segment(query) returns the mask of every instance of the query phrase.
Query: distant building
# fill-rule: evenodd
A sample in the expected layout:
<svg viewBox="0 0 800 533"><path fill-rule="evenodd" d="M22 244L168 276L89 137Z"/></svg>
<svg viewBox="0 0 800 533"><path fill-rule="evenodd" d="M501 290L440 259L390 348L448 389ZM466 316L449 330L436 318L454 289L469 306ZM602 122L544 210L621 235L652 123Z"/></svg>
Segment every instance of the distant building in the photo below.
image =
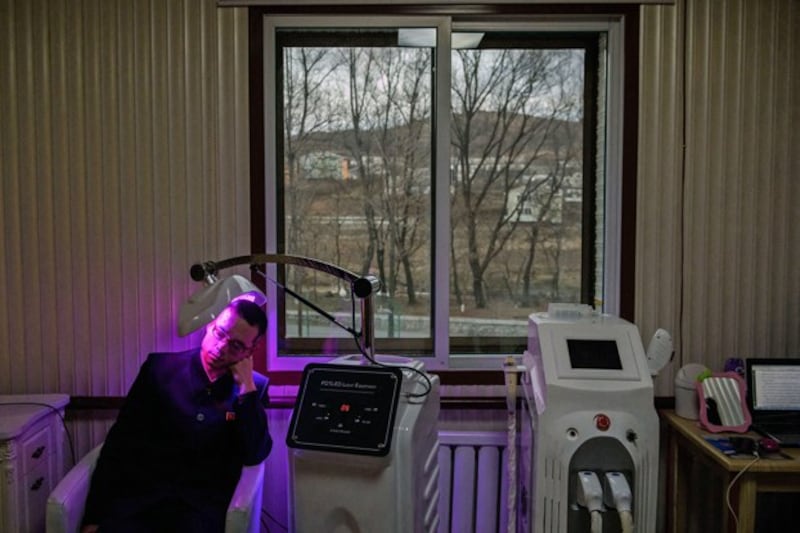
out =
<svg viewBox="0 0 800 533"><path fill-rule="evenodd" d="M518 220L523 223L533 223L541 220L553 224L560 224L562 207L564 199L564 190L560 188L553 192L551 181L546 175L533 175L524 184L511 188L508 193L504 210L505 215L512 217L518 216ZM547 212L543 213L544 208Z"/></svg>
<svg viewBox="0 0 800 533"><path fill-rule="evenodd" d="M300 155L299 158L300 167L306 179L315 180L322 179L337 180L347 180L354 179L358 176L351 172L351 165L348 158L332 151L318 151Z"/></svg>

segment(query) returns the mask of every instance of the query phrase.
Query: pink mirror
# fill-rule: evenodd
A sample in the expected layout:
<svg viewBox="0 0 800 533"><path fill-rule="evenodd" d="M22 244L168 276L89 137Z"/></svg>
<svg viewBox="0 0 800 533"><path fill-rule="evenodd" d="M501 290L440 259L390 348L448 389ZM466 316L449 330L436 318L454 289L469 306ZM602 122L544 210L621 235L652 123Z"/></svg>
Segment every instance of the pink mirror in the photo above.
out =
<svg viewBox="0 0 800 533"><path fill-rule="evenodd" d="M709 377L696 383L696 387L699 400L699 415L702 426L710 432L721 432L725 431L743 433L749 430L751 418L746 401L746 385L742 377L733 371L724 373L716 373Z"/></svg>

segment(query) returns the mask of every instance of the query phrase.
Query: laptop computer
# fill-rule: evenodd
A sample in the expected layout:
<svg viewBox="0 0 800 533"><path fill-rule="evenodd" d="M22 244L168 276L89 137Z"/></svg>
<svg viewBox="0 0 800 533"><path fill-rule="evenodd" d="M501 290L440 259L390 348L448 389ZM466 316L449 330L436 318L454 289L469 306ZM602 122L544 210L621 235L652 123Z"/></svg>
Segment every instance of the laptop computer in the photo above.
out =
<svg viewBox="0 0 800 533"><path fill-rule="evenodd" d="M747 358L746 362L747 400L752 419L751 429L778 442L782 447L800 447L800 358Z"/></svg>

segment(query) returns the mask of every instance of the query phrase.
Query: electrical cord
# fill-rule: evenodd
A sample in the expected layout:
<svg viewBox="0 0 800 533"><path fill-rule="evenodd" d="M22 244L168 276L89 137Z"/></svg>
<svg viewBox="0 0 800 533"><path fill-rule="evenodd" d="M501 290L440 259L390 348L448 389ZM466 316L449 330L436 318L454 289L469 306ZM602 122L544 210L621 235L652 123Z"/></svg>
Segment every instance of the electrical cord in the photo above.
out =
<svg viewBox="0 0 800 533"><path fill-rule="evenodd" d="M591 518L590 527L590 533L602 533L603 529L602 524L602 517L601 512L597 510L590 511L590 520Z"/></svg>
<svg viewBox="0 0 800 533"><path fill-rule="evenodd" d="M633 516L631 511L619 511L619 515L621 526L621 533L631 533L634 531Z"/></svg>
<svg viewBox="0 0 800 533"><path fill-rule="evenodd" d="M390 365L379 362L369 355L360 342L359 335L354 335L354 340L361 354L374 365L385 368L399 368L402 370L409 370L419 375L423 379L425 388L422 392L415 393L409 392L404 395L410 398L422 398L428 395L432 389L432 384L427 374L419 369L405 365Z"/></svg>
<svg viewBox="0 0 800 533"><path fill-rule="evenodd" d="M400 368L401 371L408 370L418 374L424 380L425 390L418 393L405 393L408 398L421 398L426 396L432 391L432 384L427 374L414 367L403 365L390 365L379 362L367 352L360 340L362 332L355 329L340 322L332 315L298 293L275 280L270 277L263 271L254 264L251 268L269 281L297 300L313 309L332 323L348 333L353 337L355 344L361 355L373 365L385 368ZM351 320L354 325L356 321L356 306L353 291L350 291L351 313Z"/></svg>
<svg viewBox="0 0 800 533"><path fill-rule="evenodd" d="M739 478L761 458L758 452L754 452L754 459L745 465L734 477L729 484L726 491L726 505L734 520L735 525L735 529L738 529L738 517L731 503L730 497L732 488Z"/></svg>
<svg viewBox="0 0 800 533"><path fill-rule="evenodd" d="M39 406L48 408L56 414L60 420L64 430L69 447L72 464L72 466L75 466L76 460L72 436L69 430L64 417L58 409L49 404L40 402L2 402L0 406L6 405L25 406Z"/></svg>
<svg viewBox="0 0 800 533"><path fill-rule="evenodd" d="M332 315L320 307L293 290L287 287L281 283L273 279L255 265L251 268L257 272L270 282L297 300L311 308L332 323L353 336L361 334L353 328L346 325L340 322ZM351 303L353 307L352 313L353 319L353 323L355 323L355 301L351 290L350 295Z"/></svg>
<svg viewBox="0 0 800 533"><path fill-rule="evenodd" d="M349 330L353 336L354 341L360 353L369 361L374 365L386 368L399 368L402 370L409 370L421 376L425 384L425 390L419 393L405 393L408 398L422 398L426 396L431 392L432 384L427 374L413 367L405 365L389 365L381 363L374 359L367 351L360 341L361 334L352 329ZM356 309L355 301L352 290L350 294L351 304L351 320L354 325Z"/></svg>

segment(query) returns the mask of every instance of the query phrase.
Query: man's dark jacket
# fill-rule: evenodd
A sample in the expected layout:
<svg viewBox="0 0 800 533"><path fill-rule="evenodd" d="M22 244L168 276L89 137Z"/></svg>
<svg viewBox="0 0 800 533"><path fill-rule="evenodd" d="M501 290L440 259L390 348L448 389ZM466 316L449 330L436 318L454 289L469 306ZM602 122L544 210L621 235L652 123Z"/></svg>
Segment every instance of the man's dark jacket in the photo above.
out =
<svg viewBox="0 0 800 533"><path fill-rule="evenodd" d="M211 383L203 368L198 348L180 353L151 353L142 366L115 423L108 433L94 472L83 518L83 524L101 524L101 531L137 530L136 521L153 521L165 530L179 526L187 515L195 521L184 525L194 531L221 531L224 526L225 513L241 472L242 465L253 465L265 460L273 443L269 435L264 407L268 378L254 372L257 391L240 396L230 372Z"/></svg>

